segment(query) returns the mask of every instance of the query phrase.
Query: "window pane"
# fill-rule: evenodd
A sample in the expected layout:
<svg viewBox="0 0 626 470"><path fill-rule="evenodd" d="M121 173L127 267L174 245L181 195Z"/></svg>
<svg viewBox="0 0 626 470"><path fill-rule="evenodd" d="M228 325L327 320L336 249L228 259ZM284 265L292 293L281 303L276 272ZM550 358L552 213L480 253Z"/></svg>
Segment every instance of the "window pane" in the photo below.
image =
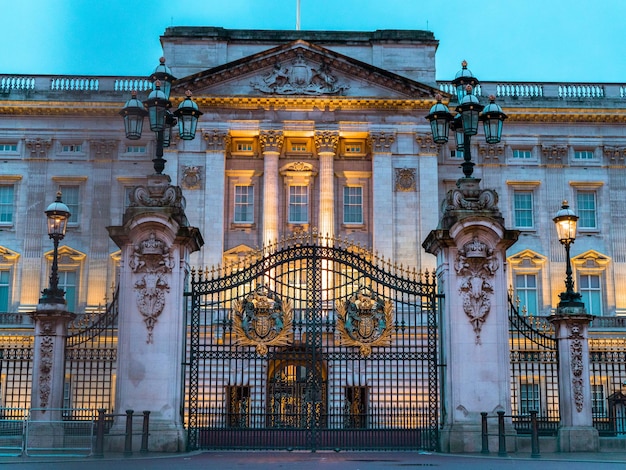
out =
<svg viewBox="0 0 626 470"><path fill-rule="evenodd" d="M68 221L69 224L77 224L79 219L79 186L61 186L62 199L63 203L67 206L71 214L71 215Z"/></svg>
<svg viewBox="0 0 626 470"><path fill-rule="evenodd" d="M252 223L254 219L253 214L253 186L245 185L237 185L235 188L235 192L234 223Z"/></svg>
<svg viewBox="0 0 626 470"><path fill-rule="evenodd" d="M8 312L9 308L9 292L10 288L9 284L10 274L9 270L0 270L0 313L4 313Z"/></svg>
<svg viewBox="0 0 626 470"><path fill-rule="evenodd" d="M306 186L289 186L289 214L288 219L289 223L308 223L308 191Z"/></svg>
<svg viewBox="0 0 626 470"><path fill-rule="evenodd" d="M14 192L14 188L13 185L0 185L0 223L12 223L13 221Z"/></svg>
<svg viewBox="0 0 626 470"><path fill-rule="evenodd" d="M363 222L362 187L344 187L344 223L349 224L362 224Z"/></svg>
<svg viewBox="0 0 626 470"><path fill-rule="evenodd" d="M59 287L65 291L65 298L67 306L68 311L74 312L76 305L76 295L77 287L76 283L77 279L77 273L74 271L59 271Z"/></svg>
<svg viewBox="0 0 626 470"><path fill-rule="evenodd" d="M536 275L532 274L517 274L515 277L515 292L516 298L518 298L520 302L519 306L520 312L530 315L538 315L538 305L537 301L538 297L536 285Z"/></svg>
<svg viewBox="0 0 626 470"><path fill-rule="evenodd" d="M533 207L532 192L524 192L516 191L514 194L514 214L516 227L521 228L533 228Z"/></svg>
<svg viewBox="0 0 626 470"><path fill-rule="evenodd" d="M600 316L602 315L602 300L600 280L600 275L579 275L579 290L586 309L588 314Z"/></svg>
<svg viewBox="0 0 626 470"><path fill-rule="evenodd" d="M596 196L594 192L577 192L577 206L579 219L577 224L581 228L596 228Z"/></svg>

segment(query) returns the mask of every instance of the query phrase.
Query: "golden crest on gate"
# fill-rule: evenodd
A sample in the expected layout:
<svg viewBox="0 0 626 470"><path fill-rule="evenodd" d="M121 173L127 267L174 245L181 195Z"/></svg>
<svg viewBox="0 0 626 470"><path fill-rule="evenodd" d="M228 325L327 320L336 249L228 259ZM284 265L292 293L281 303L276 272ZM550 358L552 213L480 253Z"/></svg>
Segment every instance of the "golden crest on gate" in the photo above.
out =
<svg viewBox="0 0 626 470"><path fill-rule="evenodd" d="M362 356L366 357L370 355L373 347L389 344L391 339L391 334L393 326L393 303L389 300L383 300L369 287L361 287L359 291L346 300L338 300L335 305L337 313L337 327L340 334L341 345L358 346Z"/></svg>
<svg viewBox="0 0 626 470"><path fill-rule="evenodd" d="M264 286L260 286L241 300L236 300L233 304L233 332L235 336L234 345L254 346L259 355L264 356L268 353L268 346L283 346L290 343L293 335L292 329L293 311L291 302L281 300L279 296Z"/></svg>

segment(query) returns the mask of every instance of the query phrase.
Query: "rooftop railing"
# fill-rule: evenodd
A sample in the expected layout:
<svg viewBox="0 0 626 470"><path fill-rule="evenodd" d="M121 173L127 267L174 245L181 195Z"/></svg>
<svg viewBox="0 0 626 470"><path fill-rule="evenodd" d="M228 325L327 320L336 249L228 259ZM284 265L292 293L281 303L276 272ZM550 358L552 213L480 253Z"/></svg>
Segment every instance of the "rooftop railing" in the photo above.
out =
<svg viewBox="0 0 626 470"><path fill-rule="evenodd" d="M80 76L36 75L0 75L0 93L9 93L13 91L90 92L115 92L128 93L133 90L142 91L150 90L152 85L147 77ZM570 83L548 82L481 82L477 87L477 95L487 97L492 94L499 98L511 97L516 98L530 98L585 99L595 100L614 99L626 99L626 84L614 83ZM441 91L446 93L455 94L455 90L450 81L439 81L438 86Z"/></svg>

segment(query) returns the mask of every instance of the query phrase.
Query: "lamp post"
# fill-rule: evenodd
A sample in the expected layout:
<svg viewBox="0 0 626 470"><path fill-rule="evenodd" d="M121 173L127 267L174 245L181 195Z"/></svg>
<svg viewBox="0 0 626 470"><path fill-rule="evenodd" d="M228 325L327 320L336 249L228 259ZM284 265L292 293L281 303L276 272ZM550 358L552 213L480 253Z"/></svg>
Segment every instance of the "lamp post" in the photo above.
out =
<svg viewBox="0 0 626 470"><path fill-rule="evenodd" d="M478 134L478 124L482 121L486 142L492 144L500 142L502 130L502 123L507 116L495 102L495 96L491 95L489 99L490 103L486 107L480 104L477 97L474 93L474 89L479 82L467 68L467 62L463 61L461 70L457 73L455 78L452 82L456 89L458 104L456 108L457 116L453 115L442 101L442 95L436 95L437 102L426 117L430 122L434 142L441 144L448 142L448 134L451 127L455 131L457 150L462 152L464 160L461 165L465 178L472 178L474 163L471 157L471 136Z"/></svg>
<svg viewBox="0 0 626 470"><path fill-rule="evenodd" d="M566 255L566 279L565 281L566 291L559 294L561 301L558 305L559 308L584 308L581 294L574 291L574 282L572 276L572 272L570 254L570 246L575 242L578 216L570 209L567 201L563 201L561 209L557 213L553 220L556 226L557 233L560 243L565 247Z"/></svg>
<svg viewBox="0 0 626 470"><path fill-rule="evenodd" d="M48 236L53 240L54 246L53 259L50 278L49 287L43 290L42 295L39 301L40 304L65 304L64 291L58 287L58 246L60 241L64 238L69 218L71 214L67 206L61 200L62 193L58 191L55 202L49 205L45 212L47 217Z"/></svg>
<svg viewBox="0 0 626 470"><path fill-rule="evenodd" d="M182 101L176 111L170 113L169 109L172 105L169 99L172 83L175 79L170 70L165 64L165 59L161 56L160 63L150 77L153 83L153 88L146 100L145 104L138 99L136 91L132 92L130 99L119 113L124 119L126 137L131 140L137 140L141 137L144 117L149 116L150 129L156 134L157 143L155 157L152 161L154 166L155 174L162 176L166 161L163 157L163 149L170 146L172 129L178 122L180 138L184 140L192 140L195 136L198 118L203 114L198 108L197 104L191 100L191 91L186 91L186 99Z"/></svg>

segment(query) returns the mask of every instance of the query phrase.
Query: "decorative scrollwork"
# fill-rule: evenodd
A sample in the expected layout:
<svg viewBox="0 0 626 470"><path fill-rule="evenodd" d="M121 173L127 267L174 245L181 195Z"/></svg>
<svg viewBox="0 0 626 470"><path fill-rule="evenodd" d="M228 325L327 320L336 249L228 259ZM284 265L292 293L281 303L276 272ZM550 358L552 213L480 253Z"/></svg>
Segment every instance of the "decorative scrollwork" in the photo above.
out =
<svg viewBox="0 0 626 470"><path fill-rule="evenodd" d="M346 346L360 347L361 356L366 357L370 355L373 347L389 344L391 337L393 321L393 303L389 300L382 299L368 287L361 287L358 292L345 301L340 300L335 303L338 319L337 326L340 333L341 343Z"/></svg>
<svg viewBox="0 0 626 470"><path fill-rule="evenodd" d="M282 301L278 295L263 286L259 286L242 301L237 299L233 305L233 332L235 336L234 344L248 346L254 346L258 354L262 356L267 355L269 346L283 346L289 344L292 339L293 308L291 301Z"/></svg>

